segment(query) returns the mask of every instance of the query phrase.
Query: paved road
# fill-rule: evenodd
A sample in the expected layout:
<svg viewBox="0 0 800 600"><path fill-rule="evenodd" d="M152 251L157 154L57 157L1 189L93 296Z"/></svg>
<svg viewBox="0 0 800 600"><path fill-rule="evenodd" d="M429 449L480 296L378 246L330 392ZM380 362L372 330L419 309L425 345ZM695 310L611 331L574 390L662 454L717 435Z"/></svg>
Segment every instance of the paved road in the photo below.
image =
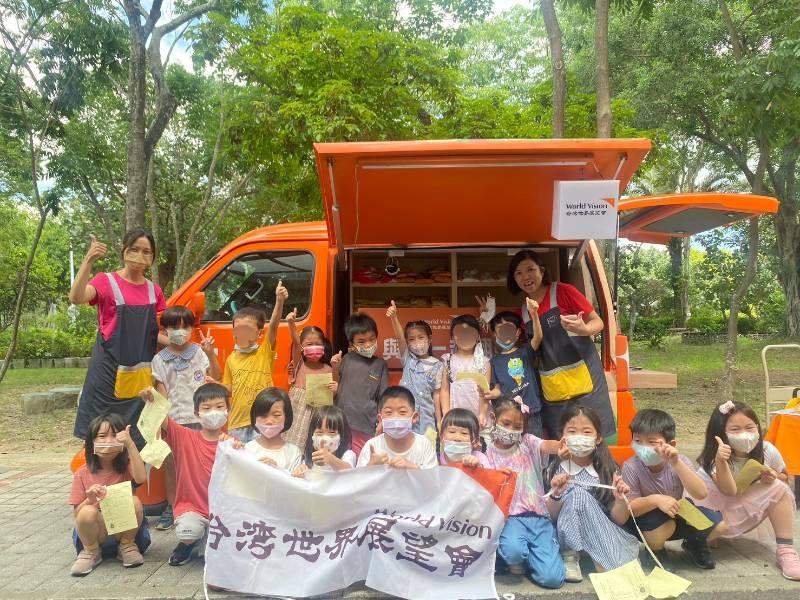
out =
<svg viewBox="0 0 800 600"><path fill-rule="evenodd" d="M204 599L202 580L203 561L196 560L184 567L169 567L167 560L175 542L174 533L153 531L153 544L145 555L145 565L136 569L123 569L116 560L108 560L86 578L70 578L69 569L74 559L74 552L69 542L73 522L70 508L65 504L72 478L63 457L20 457L0 456L0 600L25 599L70 599L79 598L91 600L138 599ZM753 541L741 541L734 544L724 543L714 552L719 565L714 571L704 572L688 567L678 546L671 546L680 575L692 581L689 597L705 600L799 600L800 583L783 580L775 567L774 551ZM578 584L569 584L556 591L543 590L520 577L504 576L497 579L500 597L517 600L550 596L559 600L596 598L588 581ZM360 586L355 586L346 591L325 597L352 599L385 597ZM795 539L800 540L800 519L795 520ZM233 595L210 593L211 598L242 597Z"/></svg>

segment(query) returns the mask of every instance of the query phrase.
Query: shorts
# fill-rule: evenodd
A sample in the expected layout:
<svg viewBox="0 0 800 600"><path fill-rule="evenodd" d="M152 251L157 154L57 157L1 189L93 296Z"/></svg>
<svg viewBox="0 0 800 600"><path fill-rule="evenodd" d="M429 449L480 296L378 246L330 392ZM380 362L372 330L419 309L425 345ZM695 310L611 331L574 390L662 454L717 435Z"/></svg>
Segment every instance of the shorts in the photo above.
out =
<svg viewBox="0 0 800 600"><path fill-rule="evenodd" d="M676 525L675 531L669 539L674 540L684 539L688 537L707 537L711 532L722 520L722 513L701 506L696 507L713 523L712 527L705 530L698 530L691 526L679 516L674 518ZM673 519L659 509L654 509L635 518L641 532L648 532L656 529L665 523ZM636 528L633 519L631 517L625 524L624 529L641 540Z"/></svg>
<svg viewBox="0 0 800 600"><path fill-rule="evenodd" d="M137 531L134 541L139 549L140 553L144 553L151 543L151 537L145 519ZM116 557L119 543L117 537L113 535L109 535L100 547L103 558L112 558ZM83 545L77 533L77 529L73 529L72 537L74 546L76 550L76 554L83 550Z"/></svg>
<svg viewBox="0 0 800 600"><path fill-rule="evenodd" d="M231 429L228 430L228 435L235 437L245 444L255 439L258 434L252 426L243 427Z"/></svg>
<svg viewBox="0 0 800 600"><path fill-rule="evenodd" d="M206 534L209 523L209 519L198 513L189 511L177 516L175 520L175 530L177 538L180 542L189 543L201 540Z"/></svg>

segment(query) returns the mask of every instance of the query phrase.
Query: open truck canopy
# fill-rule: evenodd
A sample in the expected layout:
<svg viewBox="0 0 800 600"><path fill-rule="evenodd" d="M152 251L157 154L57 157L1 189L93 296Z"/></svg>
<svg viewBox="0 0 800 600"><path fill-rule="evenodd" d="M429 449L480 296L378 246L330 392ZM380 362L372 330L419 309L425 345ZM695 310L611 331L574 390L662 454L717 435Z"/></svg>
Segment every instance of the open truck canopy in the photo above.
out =
<svg viewBox="0 0 800 600"><path fill-rule="evenodd" d="M529 244L565 244L551 237L554 181L619 180L621 195L652 145L648 139L562 139L558 140L491 140L325 143L314 145L331 244L341 249L365 248L510 245ZM621 238L664 244L672 237L683 237L761 213L778 211L776 199L742 194L681 194L619 200Z"/></svg>

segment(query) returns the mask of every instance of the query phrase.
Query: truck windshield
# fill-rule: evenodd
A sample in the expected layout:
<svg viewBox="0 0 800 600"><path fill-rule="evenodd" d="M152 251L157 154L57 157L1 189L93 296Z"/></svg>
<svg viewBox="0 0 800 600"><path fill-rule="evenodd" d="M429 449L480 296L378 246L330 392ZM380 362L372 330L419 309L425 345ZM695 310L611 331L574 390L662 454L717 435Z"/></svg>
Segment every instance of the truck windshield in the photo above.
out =
<svg viewBox="0 0 800 600"><path fill-rule="evenodd" d="M242 255L226 266L205 288L205 304L206 308L203 321L229 322L236 311L247 306L256 306L265 309L268 319L274 307L276 285L281 279L289 292L289 298L285 311L297 308L299 318L307 315L310 307L314 268L314 259L311 253L303 251L267 251Z"/></svg>

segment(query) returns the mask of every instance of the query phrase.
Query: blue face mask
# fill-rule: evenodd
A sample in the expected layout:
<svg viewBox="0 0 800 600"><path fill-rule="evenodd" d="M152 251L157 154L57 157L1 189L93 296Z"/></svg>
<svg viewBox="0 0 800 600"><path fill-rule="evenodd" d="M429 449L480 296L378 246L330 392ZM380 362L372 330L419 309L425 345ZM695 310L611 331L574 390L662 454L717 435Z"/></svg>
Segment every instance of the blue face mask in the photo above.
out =
<svg viewBox="0 0 800 600"><path fill-rule="evenodd" d="M663 463L663 458L653 447L633 442L632 447L638 458L648 467L654 467Z"/></svg>
<svg viewBox="0 0 800 600"><path fill-rule="evenodd" d="M510 350L516 346L516 340L512 341L503 341L496 337L495 341L497 345L502 351L506 351Z"/></svg>

